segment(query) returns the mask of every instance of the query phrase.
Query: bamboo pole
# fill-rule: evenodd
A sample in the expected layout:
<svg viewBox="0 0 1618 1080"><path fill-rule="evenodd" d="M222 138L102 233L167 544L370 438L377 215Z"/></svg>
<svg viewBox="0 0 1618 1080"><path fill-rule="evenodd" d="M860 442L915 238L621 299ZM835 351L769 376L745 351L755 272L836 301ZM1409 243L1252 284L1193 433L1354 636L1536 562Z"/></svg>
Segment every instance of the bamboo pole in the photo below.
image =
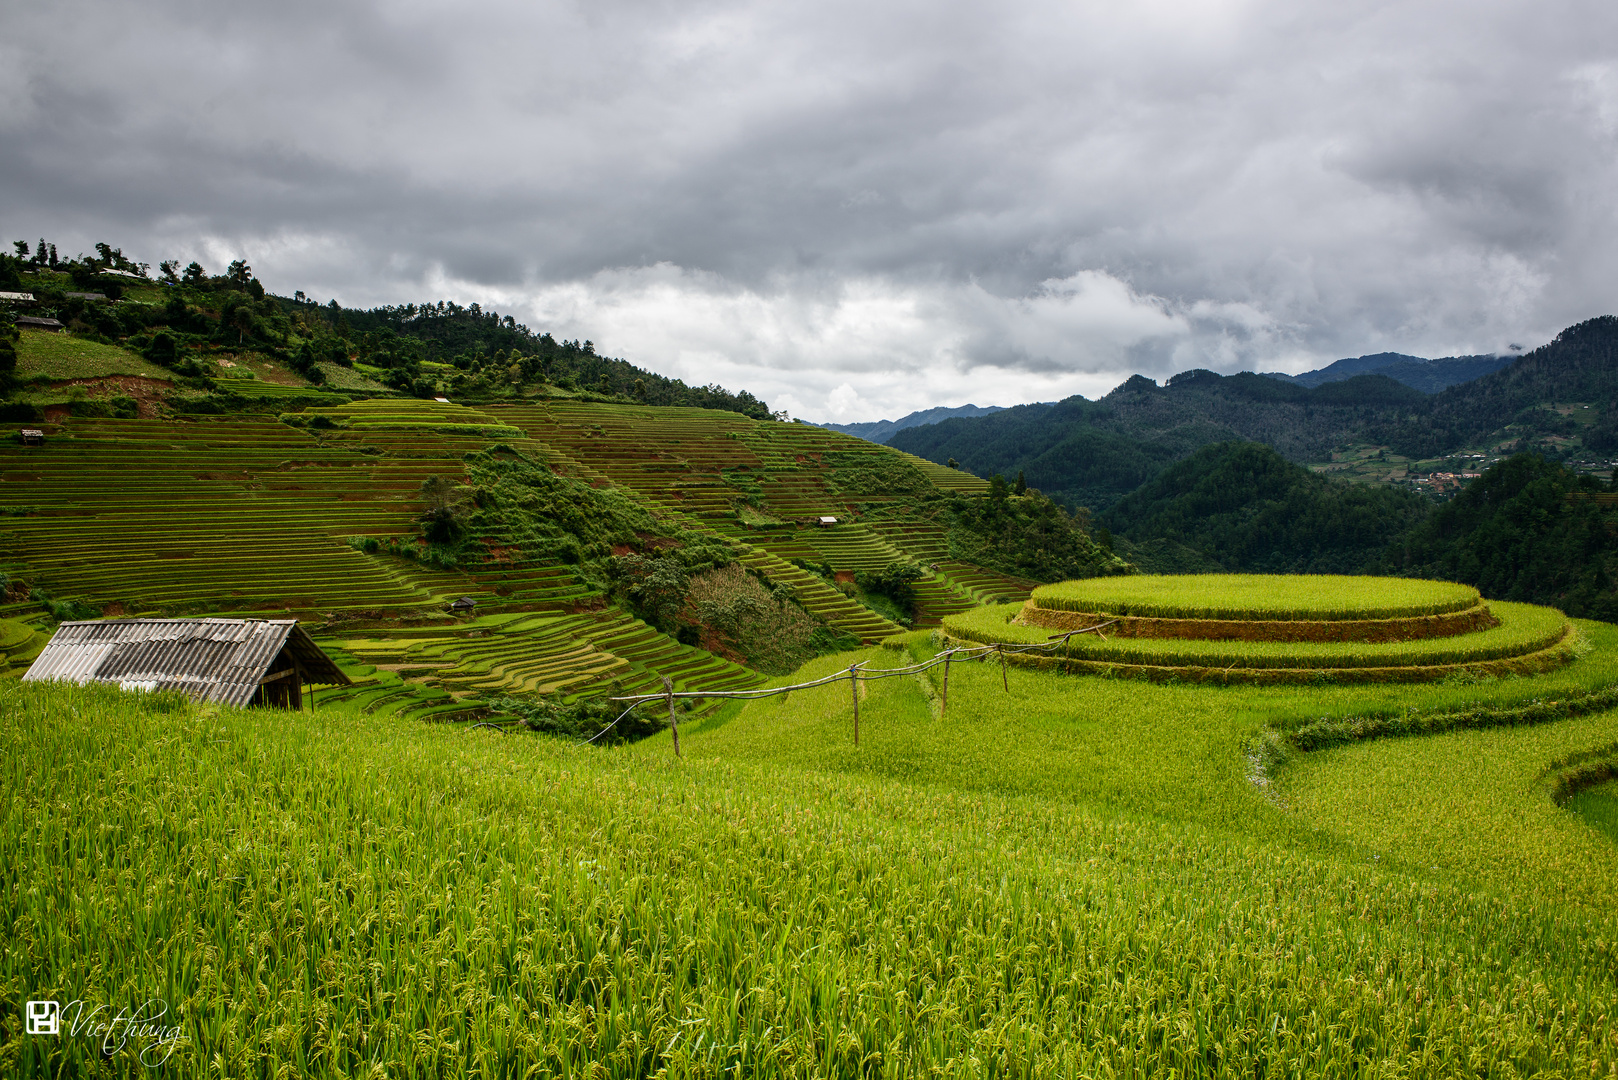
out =
<svg viewBox="0 0 1618 1080"><path fill-rule="evenodd" d="M942 718L947 710L949 678L950 665L956 650L951 649L945 653L943 665L944 670L942 687L940 717Z"/></svg>
<svg viewBox="0 0 1618 1080"><path fill-rule="evenodd" d="M999 655L1004 692L1009 692L1009 685L1007 680L1006 665L1006 659L1003 644L997 644L996 648Z"/></svg>
<svg viewBox="0 0 1618 1080"><path fill-rule="evenodd" d="M681 757L676 713L671 679L663 676L662 681L665 691L673 741L674 752L677 758Z"/></svg>
<svg viewBox="0 0 1618 1080"><path fill-rule="evenodd" d="M853 708L853 723L854 745L859 746L859 709L857 675L859 663L857 662L849 667Z"/></svg>

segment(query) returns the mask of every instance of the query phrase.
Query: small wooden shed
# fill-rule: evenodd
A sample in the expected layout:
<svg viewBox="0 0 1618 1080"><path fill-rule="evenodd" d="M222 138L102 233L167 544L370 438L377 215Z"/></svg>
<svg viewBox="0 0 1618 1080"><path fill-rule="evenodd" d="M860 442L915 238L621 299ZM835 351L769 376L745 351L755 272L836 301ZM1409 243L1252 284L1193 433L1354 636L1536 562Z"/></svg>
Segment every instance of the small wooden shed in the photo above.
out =
<svg viewBox="0 0 1618 1080"><path fill-rule="evenodd" d="M93 682L111 683L126 689L179 690L198 702L302 709L306 685L350 685L351 681L294 620L260 620L209 618L185 619L138 618L63 622L23 677L24 681L65 680L83 685Z"/></svg>
<svg viewBox="0 0 1618 1080"><path fill-rule="evenodd" d="M44 430L38 429L21 428L19 434L20 442L26 447L32 447L43 446L45 442Z"/></svg>
<svg viewBox="0 0 1618 1080"><path fill-rule="evenodd" d="M476 601L467 596L463 596L449 604L451 612L457 614L471 614L475 613Z"/></svg>

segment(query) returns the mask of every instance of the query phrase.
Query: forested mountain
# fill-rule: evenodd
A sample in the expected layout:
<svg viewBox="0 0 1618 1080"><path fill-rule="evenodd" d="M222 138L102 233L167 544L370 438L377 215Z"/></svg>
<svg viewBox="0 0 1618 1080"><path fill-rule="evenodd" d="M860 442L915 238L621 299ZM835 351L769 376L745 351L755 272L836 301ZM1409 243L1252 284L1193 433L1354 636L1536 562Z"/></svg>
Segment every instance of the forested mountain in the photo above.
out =
<svg viewBox="0 0 1618 1080"><path fill-rule="evenodd" d="M1374 423L1400 409L1419 409L1427 396L1382 375L1364 375L1312 389L1246 373L1225 378L1211 371L1196 370L1179 374L1160 387L1152 380L1136 375L1097 403L1077 396L1052 405L1020 406L980 419L958 419L897 433L888 444L943 464L952 458L978 475L1023 473L1027 483L1070 505L1104 509L1160 471L1166 465L1212 443L1240 440L1266 443L1293 461L1321 460Z"/></svg>
<svg viewBox="0 0 1618 1080"><path fill-rule="evenodd" d="M885 444L898 432L916 426L938 423L956 417L970 418L989 415L1003 410L999 406L980 407L973 404L956 407L939 407L910 413L896 421L886 420L848 424L822 424L821 426L873 442Z"/></svg>
<svg viewBox="0 0 1618 1080"><path fill-rule="evenodd" d="M444 301L363 309L317 304L299 292L290 298L269 295L244 261L233 262L223 274L211 275L195 261L183 269L166 261L154 276L147 264L131 262L119 249L100 243L95 256L61 259L43 239L34 253L20 240L15 255L0 254L0 290L28 293L35 299L21 310L28 316L56 319L73 331L123 345L189 378L204 378L194 362L216 349L250 350L289 365L317 385L327 381L321 364L363 365L387 386L424 398L448 392L463 400L489 400L518 395L543 383L569 391L652 404L696 406L738 412L759 419L770 417L766 404L745 391L732 392L716 385L696 387L597 353L590 341L557 341L549 333L536 333L510 316Z"/></svg>
<svg viewBox="0 0 1618 1080"><path fill-rule="evenodd" d="M1468 383L1451 387L1427 400L1425 409L1398 410L1372 432L1373 438L1411 456L1427 456L1501 436L1514 437L1522 447L1542 439L1554 446L1578 434L1584 450L1602 454L1618 450L1618 414L1618 316L1602 316L1565 329L1551 342L1518 358L1511 366ZM1566 407L1578 403L1593 424Z"/></svg>
<svg viewBox="0 0 1618 1080"><path fill-rule="evenodd" d="M1454 580L1476 585L1486 597L1554 605L1572 615L1618 621L1618 524L1609 486L1537 456L1524 453L1489 469L1395 545L1389 557L1397 573Z"/></svg>
<svg viewBox="0 0 1618 1080"><path fill-rule="evenodd" d="M901 431L888 444L943 464L952 459L977 475L1024 473L1027 483L1069 505L1103 510L1167 465L1207 445L1234 440L1263 442L1294 463L1326 462L1334 451L1354 444L1384 446L1415 460L1471 450L1504 453L1532 450L1553 458L1618 454L1618 318L1607 316L1570 327L1550 343L1516 359L1510 366L1429 396L1382 373L1361 374L1313 387L1249 373L1226 377L1201 369L1180 373L1161 386L1138 374L1095 403L1076 396L1053 405L1022 406L977 419L956 419Z"/></svg>
<svg viewBox="0 0 1618 1080"><path fill-rule="evenodd" d="M510 316L444 301L363 309L342 309L334 301L324 307L301 299L276 298L281 305L319 335L323 330L368 363L389 369L400 388L415 389L425 383L421 396L427 396L433 382L423 362L449 364L456 370L445 389L464 397L498 397L506 389L539 382L609 396L626 396L645 404L690 406L734 411L760 420L771 416L767 406L745 390L733 393L717 385L693 387L626 362L597 354L593 342L557 341L548 333L536 333Z"/></svg>
<svg viewBox="0 0 1618 1080"><path fill-rule="evenodd" d="M1209 445L1171 466L1112 507L1100 520L1136 546L1164 539L1202 553L1229 570L1274 573L1373 573L1385 570L1388 547L1429 515L1433 505L1421 495L1399 489L1328 480L1284 459L1271 448L1250 441Z"/></svg>
<svg viewBox="0 0 1618 1080"><path fill-rule="evenodd" d="M1281 373L1264 373L1268 377L1313 388L1331 382L1342 381L1360 374L1382 374L1424 393L1436 393L1450 386L1476 379L1512 364L1512 358L1490 354L1429 359L1397 353L1380 353L1336 361L1326 367L1294 376Z"/></svg>

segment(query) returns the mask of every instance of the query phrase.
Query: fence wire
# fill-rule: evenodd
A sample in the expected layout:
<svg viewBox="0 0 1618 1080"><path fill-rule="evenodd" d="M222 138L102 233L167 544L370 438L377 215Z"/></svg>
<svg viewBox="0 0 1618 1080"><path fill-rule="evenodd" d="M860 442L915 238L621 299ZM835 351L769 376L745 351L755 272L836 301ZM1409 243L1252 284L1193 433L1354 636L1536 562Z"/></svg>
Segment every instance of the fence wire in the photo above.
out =
<svg viewBox="0 0 1618 1080"><path fill-rule="evenodd" d="M755 700L846 681L868 681L917 674L942 664L984 658L990 655L1022 654L1036 652L1051 653L1061 649L1074 635L1096 633L1117 622L1110 620L1095 626L1066 632L1042 643L990 643L967 647L956 647L939 652L929 659L899 668L869 669L857 663L844 670L811 681L780 687L733 691L688 690L613 697L608 700L631 703L613 724L638 706L655 701L671 702L676 699L716 699Z"/></svg>

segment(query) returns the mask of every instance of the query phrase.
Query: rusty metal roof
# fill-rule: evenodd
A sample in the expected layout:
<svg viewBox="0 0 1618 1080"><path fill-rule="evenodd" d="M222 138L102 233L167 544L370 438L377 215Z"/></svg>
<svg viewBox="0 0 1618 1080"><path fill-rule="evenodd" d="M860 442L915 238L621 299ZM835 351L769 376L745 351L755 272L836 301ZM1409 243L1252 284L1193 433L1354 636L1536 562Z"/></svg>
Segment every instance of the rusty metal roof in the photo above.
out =
<svg viewBox="0 0 1618 1080"><path fill-rule="evenodd" d="M24 681L65 680L83 684L93 681L115 683L126 689L178 690L198 701L212 701L239 706L247 704L283 649L297 661L308 681L319 684L349 684L350 680L294 620L203 619L125 619L64 622L25 674Z"/></svg>

